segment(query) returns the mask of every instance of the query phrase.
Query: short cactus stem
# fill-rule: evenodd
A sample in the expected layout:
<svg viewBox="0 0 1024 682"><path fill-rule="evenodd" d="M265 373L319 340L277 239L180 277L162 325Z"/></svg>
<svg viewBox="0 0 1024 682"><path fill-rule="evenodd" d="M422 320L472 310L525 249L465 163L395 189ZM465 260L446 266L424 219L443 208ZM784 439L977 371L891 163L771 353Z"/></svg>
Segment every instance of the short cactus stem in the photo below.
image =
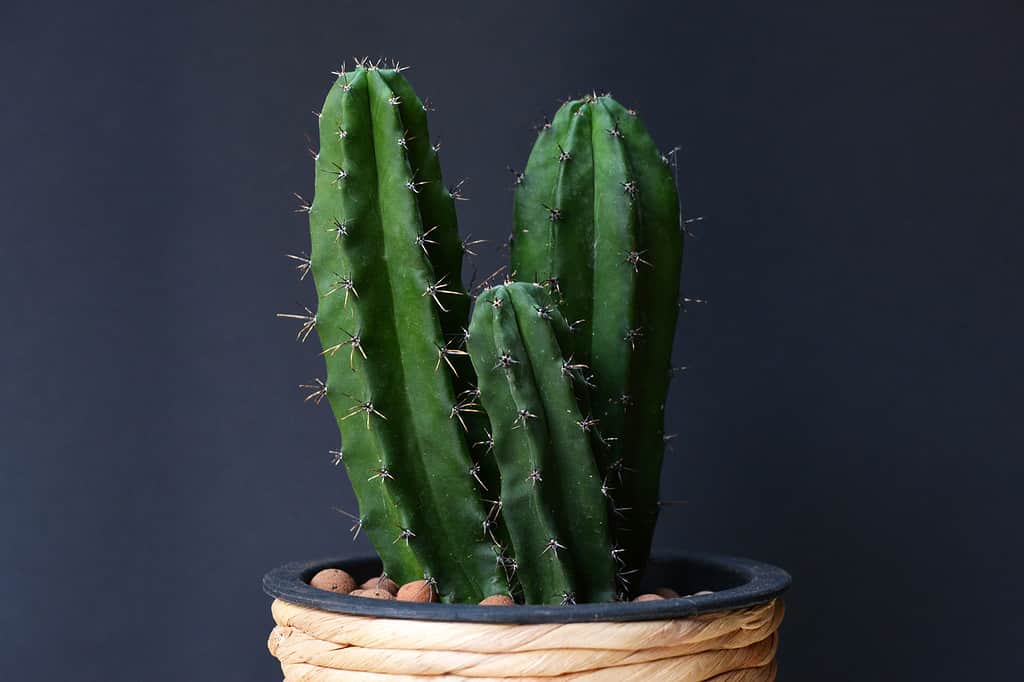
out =
<svg viewBox="0 0 1024 682"><path fill-rule="evenodd" d="M615 517L615 540L622 548L621 557L627 570L641 570L648 555L658 509L659 480L663 454L663 411L670 375L672 346L678 310L682 239L678 197L673 175L637 115L608 96L590 96L565 103L539 134L522 177L517 179L511 268L521 276L543 283L553 292L566 319L580 322L572 338L572 357L589 367L589 396L593 422L585 421L604 475L614 475L616 485L609 498Z"/></svg>
<svg viewBox="0 0 1024 682"><path fill-rule="evenodd" d="M594 602L614 600L616 566L612 556L606 508L601 492L601 479L588 438L581 436L579 422L587 423L576 402L574 378L565 374L566 358L558 339L568 335L567 325L543 287L526 283L514 283L491 288L478 298L470 327L469 350L477 371L481 400L490 422L494 455L501 474L501 509L517 562L517 575L527 603L566 604L565 595L574 595L573 600Z"/></svg>

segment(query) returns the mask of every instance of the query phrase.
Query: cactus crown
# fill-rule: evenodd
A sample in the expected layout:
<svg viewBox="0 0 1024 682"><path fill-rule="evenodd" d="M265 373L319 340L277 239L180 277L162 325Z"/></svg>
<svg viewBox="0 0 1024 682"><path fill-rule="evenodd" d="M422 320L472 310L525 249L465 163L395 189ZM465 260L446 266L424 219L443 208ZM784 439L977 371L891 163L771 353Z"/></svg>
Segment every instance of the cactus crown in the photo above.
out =
<svg viewBox="0 0 1024 682"><path fill-rule="evenodd" d="M315 199L299 208L310 217L311 256L291 256L303 278L311 272L318 298L316 309L280 315L300 322L299 340L318 332L327 375L304 384L309 402L328 401L342 433L342 447L331 451L333 463L345 466L358 500L359 514L350 514L353 534L366 533L382 558L386 573L398 582L428 579L445 601L475 602L499 593L530 603L568 604L621 599L644 566L658 507L658 484L663 446L663 415L677 305L681 246L678 203L673 176L634 112L603 95L567 102L539 135L524 174L517 174L512 269L526 280L485 288L472 307L462 283L462 257L476 242L459 240L454 202L459 192L443 184L437 148L428 135L427 111L398 68L363 61L353 71L340 71L319 115L320 150L315 154Z"/></svg>

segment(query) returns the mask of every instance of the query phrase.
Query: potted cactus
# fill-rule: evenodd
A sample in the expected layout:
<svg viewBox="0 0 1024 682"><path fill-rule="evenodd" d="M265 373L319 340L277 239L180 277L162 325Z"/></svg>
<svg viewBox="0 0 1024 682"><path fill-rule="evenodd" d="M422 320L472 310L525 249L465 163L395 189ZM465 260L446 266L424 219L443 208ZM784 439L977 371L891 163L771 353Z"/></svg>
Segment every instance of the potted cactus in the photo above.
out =
<svg viewBox="0 0 1024 682"><path fill-rule="evenodd" d="M669 383L683 241L676 185L669 165L634 112L607 96L588 96L565 103L538 136L524 173L516 175L515 224L508 278L468 293L462 283L462 258L473 245L459 237L453 191L446 188L427 126L427 111L399 69L361 61L354 70L339 72L320 113L314 200L301 208L310 215L311 255L299 268L312 274L318 295L317 310L283 315L300 321L299 339L319 335L327 376L305 385L309 402L329 402L343 439L335 457L347 471L360 507L351 530L368 535L380 558L291 563L266 574L263 586L275 599L271 649L289 680L520 679L565 676L573 679L772 680L785 572L747 560L689 554L648 558L658 509L665 398Z"/></svg>

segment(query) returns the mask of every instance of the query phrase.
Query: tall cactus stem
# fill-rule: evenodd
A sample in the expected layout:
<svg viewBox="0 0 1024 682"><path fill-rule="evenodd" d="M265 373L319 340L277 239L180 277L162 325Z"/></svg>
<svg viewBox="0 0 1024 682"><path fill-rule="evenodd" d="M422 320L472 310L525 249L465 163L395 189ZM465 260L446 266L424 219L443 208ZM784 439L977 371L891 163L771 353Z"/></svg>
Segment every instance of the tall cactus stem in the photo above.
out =
<svg viewBox="0 0 1024 682"><path fill-rule="evenodd" d="M473 370L465 358L454 354L437 370L438 349L468 324L468 300L461 286L461 253L452 201L443 188L436 152L430 146L423 107L403 77L396 70L367 65L339 75L319 115L320 149L316 160L315 197L308 209L312 239L311 268L320 298L314 325L321 338L328 375L324 390L340 426L344 443L344 462L358 499L360 523L383 559L385 571L401 583L432 576L444 600L474 601L508 590L503 572L495 568L490 544L480 530L488 514L466 472L472 465L468 441L449 413L457 403L458 379L449 373L449 364L469 381Z"/></svg>
<svg viewBox="0 0 1024 682"><path fill-rule="evenodd" d="M563 104L549 126L541 130L516 191L512 268L522 276L548 284L566 318L578 323L572 346L573 356L591 369L590 404L598 423L589 429L603 475L616 484L609 492L615 523L615 540L626 572L641 571L648 555L658 510L659 479L663 453L664 405L670 374L672 345L678 311L679 279L682 251L678 196L673 175L636 114L607 96L590 96Z"/></svg>

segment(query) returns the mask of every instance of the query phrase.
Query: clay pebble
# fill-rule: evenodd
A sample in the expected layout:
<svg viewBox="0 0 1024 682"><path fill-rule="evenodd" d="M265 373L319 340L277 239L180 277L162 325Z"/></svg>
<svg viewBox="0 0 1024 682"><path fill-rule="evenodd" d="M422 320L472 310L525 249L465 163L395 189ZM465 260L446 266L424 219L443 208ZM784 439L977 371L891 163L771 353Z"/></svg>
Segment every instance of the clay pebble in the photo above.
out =
<svg viewBox="0 0 1024 682"><path fill-rule="evenodd" d="M386 576L379 576L368 579L361 585L361 589L368 590L383 590L397 596L399 589L399 585Z"/></svg>
<svg viewBox="0 0 1024 682"><path fill-rule="evenodd" d="M315 574L310 582L312 587L322 590L345 594L351 593L358 586L350 574L342 570L334 568L329 568L322 570Z"/></svg>
<svg viewBox="0 0 1024 682"><path fill-rule="evenodd" d="M395 596L386 590L380 589L356 589L351 592L349 596L387 600L394 600Z"/></svg>
<svg viewBox="0 0 1024 682"><path fill-rule="evenodd" d="M397 592L397 599L401 601L425 603L438 601L438 596L434 586L426 580L418 580L402 585Z"/></svg>

